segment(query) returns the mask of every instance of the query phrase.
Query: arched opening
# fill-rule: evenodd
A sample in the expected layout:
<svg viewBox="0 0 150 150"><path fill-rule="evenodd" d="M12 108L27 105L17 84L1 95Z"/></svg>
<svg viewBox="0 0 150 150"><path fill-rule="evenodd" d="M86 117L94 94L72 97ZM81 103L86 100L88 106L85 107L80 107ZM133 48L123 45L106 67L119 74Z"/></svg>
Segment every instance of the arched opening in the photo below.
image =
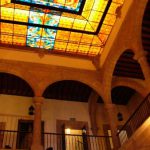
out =
<svg viewBox="0 0 150 150"><path fill-rule="evenodd" d="M113 104L122 105L127 105L131 98L135 93L135 90L125 86L120 86L113 88L111 93L112 97L112 102Z"/></svg>
<svg viewBox="0 0 150 150"><path fill-rule="evenodd" d="M145 11L142 24L142 41L144 49L144 50L148 52L147 59L150 64L150 20L149 22L150 18L150 1L148 1Z"/></svg>
<svg viewBox="0 0 150 150"><path fill-rule="evenodd" d="M62 80L64 81L60 81L53 83L54 84L48 86L45 90L43 94L43 96L44 98L60 100L73 101L84 102L88 102L90 96L93 91L93 89L87 85L81 82L72 80ZM99 97L98 96L97 102L102 103L103 103L102 99Z"/></svg>
<svg viewBox="0 0 150 150"><path fill-rule="evenodd" d="M32 97L34 96L34 92L31 87L26 81L15 75L7 73L0 73L0 92L1 94L12 95L23 96Z"/></svg>
<svg viewBox="0 0 150 150"><path fill-rule="evenodd" d="M103 102L102 98L90 87L87 85L81 82L72 80L62 80L64 81L59 81L52 84L48 86L45 90L43 94L44 99L45 97L45 102L43 108L43 118L41 119L45 120L45 132L50 132L67 133L64 131L69 131L69 133L71 133L75 134L75 130L78 130L78 134L80 129L81 130L85 132L85 128L87 134L92 134L92 132L95 128L97 121L99 121L101 126L100 129L102 128L102 122L100 122L100 118L101 119L104 112L104 108L102 111L102 108ZM81 142L80 145L85 139ZM100 111L97 110L101 109Z"/></svg>
<svg viewBox="0 0 150 150"><path fill-rule="evenodd" d="M31 126L33 131L33 116L30 116L29 111L30 106L32 106L32 97L34 96L34 92L31 87L26 81L19 77L15 75L7 73L1 72L0 75L0 126L0 131L3 130L0 135L0 149L3 148L15 148L15 147L19 149L22 148L28 148L31 146L32 138L31 136L29 137L28 131L33 132L30 130ZM23 131L24 133L21 132Z"/></svg>
<svg viewBox="0 0 150 150"><path fill-rule="evenodd" d="M133 59L134 53L130 50L126 50L119 58L117 62L114 70L113 75L121 77L127 77L140 79L144 79L144 76L139 63L135 60Z"/></svg>
<svg viewBox="0 0 150 150"><path fill-rule="evenodd" d="M132 88L125 86L117 86L113 88L111 92L112 102L114 105L115 103L118 109L117 111L119 112L119 111L123 110L122 108L124 108L125 118L125 120L127 120L129 116L133 113L143 100L145 98L140 94L141 93Z"/></svg>

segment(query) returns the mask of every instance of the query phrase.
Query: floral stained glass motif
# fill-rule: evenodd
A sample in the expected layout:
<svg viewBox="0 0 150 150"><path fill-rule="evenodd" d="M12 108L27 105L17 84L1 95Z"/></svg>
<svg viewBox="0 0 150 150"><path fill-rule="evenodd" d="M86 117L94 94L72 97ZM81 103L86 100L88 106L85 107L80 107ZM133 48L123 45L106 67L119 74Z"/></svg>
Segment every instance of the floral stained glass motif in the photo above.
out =
<svg viewBox="0 0 150 150"><path fill-rule="evenodd" d="M16 1L28 3L37 4L47 6L51 6L57 8L65 9L68 10L72 10L78 12L80 9L81 3L82 5L82 0L16 0Z"/></svg>
<svg viewBox="0 0 150 150"><path fill-rule="evenodd" d="M105 45L114 25L117 18L116 15L116 11L118 7L122 6L124 0L112 0L111 5L109 0L81 0L86 2L84 3L83 10L80 15L67 12L63 12L63 10L58 8L63 8L64 6L68 8L70 7L77 8L79 0L17 0L0 0L0 44L6 45L21 46L26 47L24 46L39 48L48 49L52 52L66 53L78 55L91 56L95 56L99 54L103 51ZM31 4L36 4L50 6L50 2L53 5L57 5L58 10L53 10L36 7L31 6ZM104 19L100 28L98 29L99 24L102 20L102 18ZM106 14L105 10L109 3L109 8ZM24 2L28 3L30 5L25 5ZM14 3L18 1L18 4ZM106 15L103 17L104 13ZM75 3L75 5L72 4Z"/></svg>
<svg viewBox="0 0 150 150"><path fill-rule="evenodd" d="M60 14L59 12L51 11L48 12L48 10L42 11L39 9L36 10L32 8L30 12L29 21L29 23L35 24L46 25L51 26L58 27L59 22L60 18Z"/></svg>
<svg viewBox="0 0 150 150"><path fill-rule="evenodd" d="M36 27L29 26L28 28L27 41L27 46L32 47L40 48L49 49L53 49L55 41L56 31L56 30L44 28Z"/></svg>

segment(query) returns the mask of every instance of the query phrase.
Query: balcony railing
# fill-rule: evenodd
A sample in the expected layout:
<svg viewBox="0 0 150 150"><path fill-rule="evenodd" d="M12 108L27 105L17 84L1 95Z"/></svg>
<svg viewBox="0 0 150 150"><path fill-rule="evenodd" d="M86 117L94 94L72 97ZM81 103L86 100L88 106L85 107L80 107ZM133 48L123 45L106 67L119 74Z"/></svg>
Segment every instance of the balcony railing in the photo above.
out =
<svg viewBox="0 0 150 150"><path fill-rule="evenodd" d="M31 147L32 139L32 132L21 132L17 131L5 130L0 130L0 149L10 149L14 150L19 149L29 149Z"/></svg>
<svg viewBox="0 0 150 150"><path fill-rule="evenodd" d="M42 142L44 149L45 150L111 150L111 137L107 136L100 136L82 135L74 135L66 134L48 133L43 133L42 136ZM31 146L32 142L32 136L33 138L32 132L23 132L7 130L0 130L0 149L5 149L18 150L29 150Z"/></svg>
<svg viewBox="0 0 150 150"><path fill-rule="evenodd" d="M117 136L118 134L121 144L122 144L129 138L132 136L132 135L142 124L150 115L150 93L142 102L130 117L125 124L118 133Z"/></svg>
<svg viewBox="0 0 150 150"><path fill-rule="evenodd" d="M83 135L77 135L63 134L49 133L45 133L43 134L44 142L44 149L47 150L111 150L111 145L110 140L111 142L111 137L107 136L101 136Z"/></svg>

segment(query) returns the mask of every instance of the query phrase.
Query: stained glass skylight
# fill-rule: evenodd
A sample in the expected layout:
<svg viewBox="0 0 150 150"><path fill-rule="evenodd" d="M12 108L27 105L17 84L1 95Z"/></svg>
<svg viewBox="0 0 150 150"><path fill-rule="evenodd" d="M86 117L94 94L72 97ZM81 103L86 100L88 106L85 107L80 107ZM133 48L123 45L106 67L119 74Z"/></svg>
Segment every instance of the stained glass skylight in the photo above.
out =
<svg viewBox="0 0 150 150"><path fill-rule="evenodd" d="M71 12L78 12L82 9L82 5L83 5L85 0L11 0L11 2L21 4L29 5L43 8L52 9L58 8L59 9L63 11L67 10Z"/></svg>
<svg viewBox="0 0 150 150"><path fill-rule="evenodd" d="M0 44L3 45L21 46L26 47L39 48L47 50L50 52L65 53L70 53L78 55L95 56L99 54L103 49L105 45L113 26L114 26L116 19L116 9L123 4L123 0L74 0L12 0L4 0L0 0ZM79 4L83 4L84 1L84 5L81 14L75 14L77 13L62 11L66 9L72 10L75 8L80 7ZM43 7L43 5L49 3L53 6L58 4L61 8L54 9L50 7L48 8ZM35 2L42 7L34 7L37 5L29 5L28 1L31 3ZM19 5L17 2L15 1L19 1ZM28 5L25 4L28 3Z"/></svg>

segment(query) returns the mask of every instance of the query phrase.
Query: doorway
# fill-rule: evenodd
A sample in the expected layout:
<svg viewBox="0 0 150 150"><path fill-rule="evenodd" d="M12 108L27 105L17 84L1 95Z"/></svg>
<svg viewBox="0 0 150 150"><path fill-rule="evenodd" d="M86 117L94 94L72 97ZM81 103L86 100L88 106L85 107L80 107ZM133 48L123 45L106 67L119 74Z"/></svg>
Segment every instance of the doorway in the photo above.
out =
<svg viewBox="0 0 150 150"><path fill-rule="evenodd" d="M112 150L114 148L112 138L110 137L108 138L106 138L105 141L105 145L108 150ZM112 135L111 132L110 125L108 124L104 124L103 127L104 135L107 136L111 136Z"/></svg>
<svg viewBox="0 0 150 150"><path fill-rule="evenodd" d="M87 137L88 131L88 124L87 122L73 121L72 121L61 120L57 121L57 132L62 134L62 150L71 150L69 149L74 150L89 150L89 146Z"/></svg>
<svg viewBox="0 0 150 150"><path fill-rule="evenodd" d="M28 149L30 148L32 143L33 129L33 120L24 120L20 119L22 120L18 120L18 130L17 139L17 143L16 147L19 149ZM41 122L42 133L43 131L44 133L44 122ZM42 137L42 143L44 143L44 137Z"/></svg>

